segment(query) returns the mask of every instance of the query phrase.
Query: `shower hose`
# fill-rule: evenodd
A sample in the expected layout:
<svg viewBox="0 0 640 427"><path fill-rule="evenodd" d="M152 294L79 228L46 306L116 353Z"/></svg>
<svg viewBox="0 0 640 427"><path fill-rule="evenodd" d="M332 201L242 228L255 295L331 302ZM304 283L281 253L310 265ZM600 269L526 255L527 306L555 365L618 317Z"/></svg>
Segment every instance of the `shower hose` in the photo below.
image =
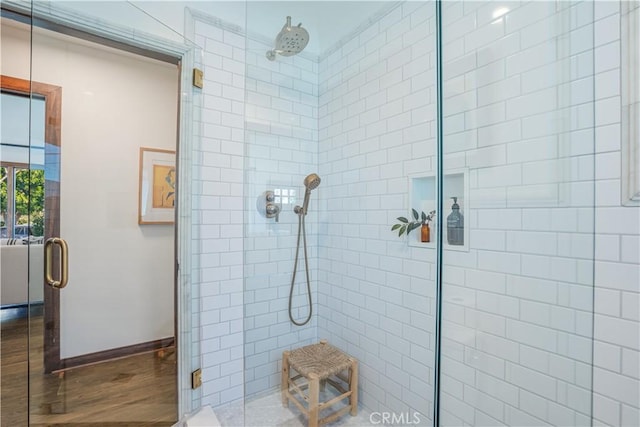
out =
<svg viewBox="0 0 640 427"><path fill-rule="evenodd" d="M310 285L309 271L307 247L305 224L305 213L301 211L298 215L298 231L294 266L290 289L288 311L289 317L292 323L297 326L302 326L308 323L312 316L312 299ZM293 318L292 309L292 301L297 270L300 245L300 240L301 234L303 237L303 243L305 266L306 280L309 308L308 315L303 322L298 322Z"/></svg>

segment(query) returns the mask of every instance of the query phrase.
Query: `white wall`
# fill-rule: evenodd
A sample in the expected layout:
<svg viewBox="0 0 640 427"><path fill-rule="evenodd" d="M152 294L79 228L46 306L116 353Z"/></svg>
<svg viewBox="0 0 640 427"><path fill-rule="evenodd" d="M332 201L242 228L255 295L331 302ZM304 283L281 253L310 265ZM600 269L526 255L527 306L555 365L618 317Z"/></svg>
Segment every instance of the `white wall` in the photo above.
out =
<svg viewBox="0 0 640 427"><path fill-rule="evenodd" d="M33 35L32 80L62 86L61 236L69 242L69 284L61 293L61 354L63 358L170 337L174 334L173 226L161 225L138 226L137 222L139 146L175 149L176 137L178 74L177 67L84 42L77 44L74 40L38 30ZM29 33L12 26L2 25L2 74L29 79Z"/></svg>
<svg viewBox="0 0 640 427"><path fill-rule="evenodd" d="M590 396L592 355L594 151L592 2L445 2L443 12L444 136L445 168L466 167L470 170L470 205L465 214L465 226L470 228L469 253L444 252L443 284L442 416L444 425L589 425L591 412Z"/></svg>
<svg viewBox="0 0 640 427"><path fill-rule="evenodd" d="M317 112L317 66L307 59L292 58L269 63L264 54L269 47L253 40L245 41L245 37L228 24L202 14L196 17L194 40L204 48L205 84L203 90L205 99L201 125L204 137L202 142L199 199L200 239L196 247L200 258L202 345L204 376L203 402L219 406L276 387L279 383L279 362L283 350L315 337L315 322L299 330L289 324L287 309L289 282L292 269L297 221L290 205L286 205L278 222L265 220L255 210L257 195L268 189L289 188L302 192L304 175L315 171L317 146L316 116ZM314 219L309 215L308 235L313 258L316 245ZM307 304L299 291L297 306ZM302 317L306 312L306 305L295 316Z"/></svg>
<svg viewBox="0 0 640 427"><path fill-rule="evenodd" d="M194 256L198 257L198 268L193 274L199 284L199 306L193 308L200 310L200 330L201 364L203 372L202 404L215 406L243 398L244 392L244 357L243 340L244 336L243 307L243 183L244 159L245 37L232 29L217 27L217 21L202 17L195 20L193 37L204 50L202 60L204 70L203 105L199 126L202 137L200 149L194 156L196 169L194 222L198 231L193 241Z"/></svg>
<svg viewBox="0 0 640 427"><path fill-rule="evenodd" d="M304 194L304 176L318 171L318 63L299 56L278 58L273 62L266 59L265 52L272 47L257 41L248 40L247 47L246 125L245 224L245 364L246 398L280 386L282 351L309 344L317 339L317 261L319 204L317 195L324 191L322 184L313 192L305 222L306 227L313 310L311 321L305 326L295 326L289 321L288 302L297 243L298 217L293 211L295 205L302 205ZM283 202L279 220L265 218L258 213L256 207L257 197L265 191L275 189L295 191L295 201ZM302 238L292 306L292 314L298 323L304 321L309 314Z"/></svg>
<svg viewBox="0 0 640 427"><path fill-rule="evenodd" d="M361 384L360 401L370 410L380 412L408 413L411 420L418 419L421 426L431 424L433 392L434 261L435 249L409 247L406 239L389 230L396 217L408 215L408 175L434 170L435 164L435 4L411 2L398 6L320 62L319 167L323 181L319 244L319 337L327 339L359 359ZM417 239L415 230L407 239Z"/></svg>
<svg viewBox="0 0 640 427"><path fill-rule="evenodd" d="M596 205L595 218L595 285L594 374L594 425L627 426L640 426L640 206L623 206L621 199L621 137L620 2L597 1L594 6L595 66L595 152Z"/></svg>

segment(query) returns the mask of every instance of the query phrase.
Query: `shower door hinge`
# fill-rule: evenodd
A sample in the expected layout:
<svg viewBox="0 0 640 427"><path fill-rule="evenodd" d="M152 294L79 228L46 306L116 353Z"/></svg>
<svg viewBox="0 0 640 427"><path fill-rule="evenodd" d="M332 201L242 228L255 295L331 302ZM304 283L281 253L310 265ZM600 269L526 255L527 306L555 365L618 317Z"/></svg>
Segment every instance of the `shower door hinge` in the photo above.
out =
<svg viewBox="0 0 640 427"><path fill-rule="evenodd" d="M202 89L203 87L203 71L199 69L195 68L193 70L193 86Z"/></svg>
<svg viewBox="0 0 640 427"><path fill-rule="evenodd" d="M202 384L202 373L201 369L196 369L198 370L193 371L191 375L191 385L192 389L196 389L200 387Z"/></svg>

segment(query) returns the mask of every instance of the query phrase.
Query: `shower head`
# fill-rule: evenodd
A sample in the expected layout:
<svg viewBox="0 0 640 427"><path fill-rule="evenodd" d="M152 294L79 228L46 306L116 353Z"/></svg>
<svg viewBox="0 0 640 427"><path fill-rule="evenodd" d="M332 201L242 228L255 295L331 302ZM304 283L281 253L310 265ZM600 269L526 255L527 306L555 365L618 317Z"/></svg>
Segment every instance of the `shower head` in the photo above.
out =
<svg viewBox="0 0 640 427"><path fill-rule="evenodd" d="M294 207L294 212L298 214L306 215L308 207L311 191L315 189L321 184L321 178L317 174L313 173L307 176L304 180L304 185L306 188L304 199L302 207L298 206Z"/></svg>
<svg viewBox="0 0 640 427"><path fill-rule="evenodd" d="M305 178L304 183L305 187L309 190L313 190L317 188L320 184L321 183L321 179L317 174L313 173L312 173Z"/></svg>
<svg viewBox="0 0 640 427"><path fill-rule="evenodd" d="M291 24L291 17L287 15L286 23L276 38L275 43L275 49L269 51L265 54L269 60L274 61L277 53L283 56L292 56L298 54L305 48L309 41L309 35L306 29L302 28L301 23L294 27Z"/></svg>

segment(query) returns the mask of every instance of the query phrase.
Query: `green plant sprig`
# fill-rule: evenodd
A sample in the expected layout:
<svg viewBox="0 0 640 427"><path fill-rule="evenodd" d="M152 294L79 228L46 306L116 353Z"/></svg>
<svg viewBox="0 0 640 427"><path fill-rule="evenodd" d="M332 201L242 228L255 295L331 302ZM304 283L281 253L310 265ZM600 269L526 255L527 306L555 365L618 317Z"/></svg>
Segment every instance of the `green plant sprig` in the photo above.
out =
<svg viewBox="0 0 640 427"><path fill-rule="evenodd" d="M427 224L435 218L436 210L430 211L428 215L423 211L419 214L416 209L412 209L413 220L411 221L404 217L398 217L397 219L399 223L392 225L391 231L398 230L398 236L402 236L404 234L408 235L411 231L424 225L429 225Z"/></svg>

